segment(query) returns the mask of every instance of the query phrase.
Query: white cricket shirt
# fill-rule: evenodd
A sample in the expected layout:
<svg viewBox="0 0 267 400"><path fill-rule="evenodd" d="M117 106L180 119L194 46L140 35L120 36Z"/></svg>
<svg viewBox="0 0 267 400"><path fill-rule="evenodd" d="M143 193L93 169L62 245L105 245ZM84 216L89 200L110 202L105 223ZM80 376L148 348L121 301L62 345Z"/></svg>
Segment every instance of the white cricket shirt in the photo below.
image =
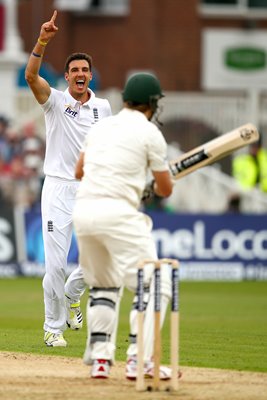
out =
<svg viewBox="0 0 267 400"><path fill-rule="evenodd" d="M91 95L89 100L83 104L72 97L67 88L64 92L51 88L51 93L47 101L42 106L44 111L46 127L46 151L44 163L44 174L55 177L71 180L75 179L74 175L76 163L81 149L84 143L85 138L93 125L101 119L111 115L111 109L108 100L97 98L92 90L88 89Z"/></svg>
<svg viewBox="0 0 267 400"><path fill-rule="evenodd" d="M79 187L77 198L101 198L105 197L120 198L125 198L128 202L138 208L146 182L146 178L149 170L156 171L164 171L168 170L167 155L167 144L160 130L152 123L141 112L125 108L116 115L106 118L98 123L89 133L86 138L85 146L84 169L84 176Z"/></svg>

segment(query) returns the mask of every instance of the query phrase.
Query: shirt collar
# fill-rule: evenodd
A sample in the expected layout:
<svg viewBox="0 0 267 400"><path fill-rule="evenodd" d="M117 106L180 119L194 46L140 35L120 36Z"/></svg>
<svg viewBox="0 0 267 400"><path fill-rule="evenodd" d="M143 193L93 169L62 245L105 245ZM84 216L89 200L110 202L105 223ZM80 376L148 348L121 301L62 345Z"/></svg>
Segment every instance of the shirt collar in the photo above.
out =
<svg viewBox="0 0 267 400"><path fill-rule="evenodd" d="M131 109L125 107L121 109L120 114L128 117L129 116L134 116L132 117L137 118L148 121L148 120L144 113L141 112L137 110Z"/></svg>
<svg viewBox="0 0 267 400"><path fill-rule="evenodd" d="M83 106L85 106L89 108L89 109L94 107L93 106L95 98L95 93L89 88L88 87L88 92L90 92L90 97L88 101L84 103L83 102ZM70 93L69 94L69 89L68 87L65 91L65 94L68 101L74 108L78 105L80 105L80 102L72 97Z"/></svg>

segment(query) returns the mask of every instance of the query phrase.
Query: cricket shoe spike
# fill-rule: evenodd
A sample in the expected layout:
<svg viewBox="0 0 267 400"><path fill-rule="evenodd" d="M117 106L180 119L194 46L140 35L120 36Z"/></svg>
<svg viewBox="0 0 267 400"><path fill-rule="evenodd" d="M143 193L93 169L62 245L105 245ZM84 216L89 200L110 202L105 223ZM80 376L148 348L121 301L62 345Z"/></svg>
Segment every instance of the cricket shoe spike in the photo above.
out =
<svg viewBox="0 0 267 400"><path fill-rule="evenodd" d="M83 324L83 316L80 307L80 301L76 302L71 302L71 298L70 300L66 295L67 319L66 323L68 327L73 330L78 330L82 328Z"/></svg>
<svg viewBox="0 0 267 400"><path fill-rule="evenodd" d="M53 333L46 331L44 336L44 340L45 344L49 347L66 347L67 345L67 343L63 336L63 334L61 333L55 334L57 333Z"/></svg>
<svg viewBox="0 0 267 400"><path fill-rule="evenodd" d="M109 360L104 360L100 359L98 360L94 360L93 363L91 371L91 377L95 379L107 379L109 376L110 370L110 366L111 364Z"/></svg>

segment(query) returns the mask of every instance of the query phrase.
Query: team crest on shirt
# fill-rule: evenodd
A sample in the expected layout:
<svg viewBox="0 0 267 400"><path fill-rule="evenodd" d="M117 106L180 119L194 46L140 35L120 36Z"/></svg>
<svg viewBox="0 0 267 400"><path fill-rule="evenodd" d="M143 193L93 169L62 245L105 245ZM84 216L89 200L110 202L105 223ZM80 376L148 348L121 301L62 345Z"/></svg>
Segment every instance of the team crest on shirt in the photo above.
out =
<svg viewBox="0 0 267 400"><path fill-rule="evenodd" d="M94 123L98 122L99 118L98 109L97 108L93 108Z"/></svg>
<svg viewBox="0 0 267 400"><path fill-rule="evenodd" d="M65 107L64 114L68 116L69 117L73 118L73 119L77 116L78 112L78 111L69 104L65 105Z"/></svg>
<svg viewBox="0 0 267 400"><path fill-rule="evenodd" d="M50 219L47 223L47 228L48 232L53 232L54 230L53 221L51 220Z"/></svg>

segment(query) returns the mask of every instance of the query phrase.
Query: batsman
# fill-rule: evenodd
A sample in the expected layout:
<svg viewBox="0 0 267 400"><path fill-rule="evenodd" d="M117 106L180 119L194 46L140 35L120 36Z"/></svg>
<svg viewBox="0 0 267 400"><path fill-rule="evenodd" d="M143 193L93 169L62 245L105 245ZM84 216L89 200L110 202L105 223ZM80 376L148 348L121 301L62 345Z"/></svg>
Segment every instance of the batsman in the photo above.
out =
<svg viewBox="0 0 267 400"><path fill-rule="evenodd" d="M137 286L137 266L140 261L146 259L157 259L157 251L152 235L152 220L139 210L148 174L152 174L154 179L151 189L159 196L166 197L171 195L173 186L167 159L167 144L161 132L155 124L151 122L152 118L157 118L159 101L163 96L159 80L155 75L147 73L139 73L131 76L126 83L123 92L124 107L118 114L101 120L89 131L85 141L84 148L76 165L76 178L81 179L74 208L73 219L78 241L80 262L82 266L84 279L91 289L87 307L87 323L88 335L84 357L84 363L92 365L91 378L108 378L115 350L111 338L116 322L116 305L120 296L120 288L126 287L135 293ZM144 348L145 374L153 376L153 328L151 330L153 314L153 296L150 289L153 265L147 264L145 268L146 301L147 305L144 328ZM137 325L137 311L134 307L130 314L130 336L131 342L127 351L126 378L136 380L137 370L137 347L136 343ZM163 321L171 293L171 288L168 268L162 274L161 299ZM162 379L168 379L170 372L162 367L159 374Z"/></svg>

